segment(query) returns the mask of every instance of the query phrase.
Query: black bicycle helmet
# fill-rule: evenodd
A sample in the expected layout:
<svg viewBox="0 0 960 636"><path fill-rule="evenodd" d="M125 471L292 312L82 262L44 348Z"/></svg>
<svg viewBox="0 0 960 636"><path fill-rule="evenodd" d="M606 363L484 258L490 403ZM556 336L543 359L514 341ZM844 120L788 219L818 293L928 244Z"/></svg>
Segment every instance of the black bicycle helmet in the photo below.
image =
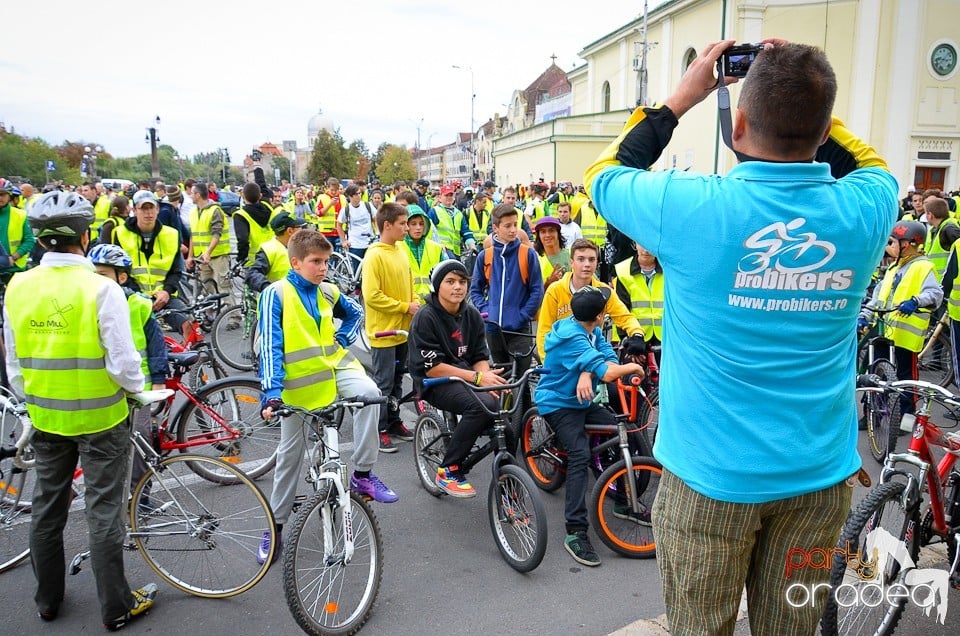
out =
<svg viewBox="0 0 960 636"><path fill-rule="evenodd" d="M82 196L72 192L53 191L41 196L30 208L28 214L28 222L35 236L42 238L50 236L62 236L79 237L87 230L94 220L95 216L93 208L89 201Z"/></svg>
<svg viewBox="0 0 960 636"><path fill-rule="evenodd" d="M890 236L900 241L907 241L917 245L924 245L927 233L926 227L921 223L916 221L900 221L895 224Z"/></svg>

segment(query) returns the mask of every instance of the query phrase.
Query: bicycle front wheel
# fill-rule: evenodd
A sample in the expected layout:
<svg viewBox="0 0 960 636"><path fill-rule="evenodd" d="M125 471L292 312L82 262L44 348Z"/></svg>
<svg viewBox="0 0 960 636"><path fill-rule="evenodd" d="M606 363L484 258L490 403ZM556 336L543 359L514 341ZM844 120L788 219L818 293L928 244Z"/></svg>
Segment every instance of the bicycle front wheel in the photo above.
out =
<svg viewBox="0 0 960 636"><path fill-rule="evenodd" d="M437 472L445 456L449 436L446 425L441 414L431 411L426 411L417 418L414 436L414 461L421 484L428 493L435 497L439 497L444 492L436 483Z"/></svg>
<svg viewBox="0 0 960 636"><path fill-rule="evenodd" d="M147 564L169 584L191 595L209 598L226 598L247 591L263 578L270 565L270 558L260 565L257 560L258 547L265 533L271 533L271 543L275 544L274 521L269 504L259 488L236 467L214 458L194 455L174 455L163 458L154 469L146 473L134 489L130 510L131 536ZM231 475L235 485L226 487L198 479L195 475L197 465L205 465L210 472Z"/></svg>
<svg viewBox="0 0 960 636"><path fill-rule="evenodd" d="M566 451L561 448L552 429L543 417L539 415L537 408L533 407L524 414L518 437L518 456L537 487L546 492L554 492L564 484L566 473Z"/></svg>
<svg viewBox="0 0 960 636"><path fill-rule="evenodd" d="M652 530L650 513L659 485L663 467L653 458L636 456L631 458L631 469L627 468L626 462L622 459L605 470L597 480L591 493L588 509L594 529L604 544L616 553L632 558L651 558L655 556L656 546ZM628 471L632 471L636 488L631 497L627 487Z"/></svg>
<svg viewBox="0 0 960 636"><path fill-rule="evenodd" d="M251 377L244 378L233 377L208 384L195 395L196 402L189 403L179 417L176 427L177 442L191 444L181 452L220 458L238 468L251 479L256 479L270 471L276 465L276 453L280 437L280 422L278 417L266 422L261 415L262 388L259 381ZM197 473L205 479L222 484L236 483L233 472L218 472L218 464L192 463Z"/></svg>
<svg viewBox="0 0 960 636"><path fill-rule="evenodd" d="M256 315L244 316L242 305L235 305L220 312L213 324L211 336L211 342L216 355L227 365L240 371L252 371L257 369L257 357L255 347L257 325Z"/></svg>
<svg viewBox="0 0 960 636"><path fill-rule="evenodd" d="M283 585L288 607L299 626L308 634L337 635L354 633L366 622L376 601L382 576L382 539L377 519L368 504L357 494L350 492L351 516L346 522L336 491L327 481L310 500L300 508L285 543L283 554ZM348 560L345 529L353 526L353 554Z"/></svg>
<svg viewBox="0 0 960 636"><path fill-rule="evenodd" d="M953 355L952 357L953 348L948 328L941 327L939 333L937 333L938 323L933 323L930 330L930 334L937 334L936 340L925 342L918 361L918 366L921 379L925 379L944 387L948 386L954 382Z"/></svg>
<svg viewBox="0 0 960 636"><path fill-rule="evenodd" d="M919 513L916 505L907 510L903 506L904 482L889 482L877 486L864 498L847 519L833 557L833 564L830 575L830 591L821 624L822 634L826 636L853 634L892 634L900 619L907 598L889 599L884 596L885 591L898 584L909 591L910 587L903 584L906 574L916 562L919 554ZM878 571L877 554L866 548L869 536L887 557L883 571ZM904 562L908 555L914 564ZM881 529L887 534L876 534Z"/></svg>
<svg viewBox="0 0 960 636"><path fill-rule="evenodd" d="M534 569L542 562L547 546L547 520L544 506L529 475L519 466L503 463L496 471L488 493L488 515L491 528L500 553L510 566L520 572L528 572Z"/></svg>
<svg viewBox="0 0 960 636"><path fill-rule="evenodd" d="M876 393L872 392L867 394L867 401L865 408L867 431L871 454L878 463L883 463L887 454L894 451L899 431L900 417L900 401L898 395L889 393ZM897 379L895 367L887 360L877 360L870 368L870 372L877 375L885 382L893 382Z"/></svg>

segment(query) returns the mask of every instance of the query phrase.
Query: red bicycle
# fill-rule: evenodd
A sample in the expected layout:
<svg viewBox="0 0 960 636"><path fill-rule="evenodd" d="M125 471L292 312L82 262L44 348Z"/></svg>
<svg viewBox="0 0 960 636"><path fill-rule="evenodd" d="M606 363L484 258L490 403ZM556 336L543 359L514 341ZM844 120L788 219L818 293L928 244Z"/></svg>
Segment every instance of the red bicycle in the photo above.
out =
<svg viewBox="0 0 960 636"><path fill-rule="evenodd" d="M207 325L207 331L212 322L209 318L210 313L219 313L222 306L221 300L230 294L220 293L199 298L194 304L184 310L192 314L191 328L186 340L181 341L168 334L163 335L169 352L174 353L182 353L190 351L200 352L197 362L189 371L188 384L195 389L201 387L210 381L228 377L228 373L215 354L212 344L205 339L203 326ZM162 318L173 312L169 309L162 309L155 313L158 318Z"/></svg>
<svg viewBox="0 0 960 636"><path fill-rule="evenodd" d="M879 483L850 514L834 551L831 573L831 590L821 625L823 634L893 634L909 598L928 610L940 600L938 612L946 613L947 584L960 589L957 546L960 541L960 473L955 466L960 450L960 432L946 432L929 420L934 403L954 413L960 407L960 399L939 385L924 381L907 380L887 382L874 375L862 375L857 378L858 391L884 394L895 400L904 394L917 399L916 418L908 451L887 454ZM936 543L946 543L950 573L916 567L920 547ZM934 448L945 451L939 461L935 460Z"/></svg>

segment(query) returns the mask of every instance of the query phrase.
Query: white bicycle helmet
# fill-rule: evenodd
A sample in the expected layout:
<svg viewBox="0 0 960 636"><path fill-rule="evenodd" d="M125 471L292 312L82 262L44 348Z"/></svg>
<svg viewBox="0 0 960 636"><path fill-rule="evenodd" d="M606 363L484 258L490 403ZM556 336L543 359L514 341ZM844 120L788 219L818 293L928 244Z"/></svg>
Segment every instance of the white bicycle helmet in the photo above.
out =
<svg viewBox="0 0 960 636"><path fill-rule="evenodd" d="M95 265L104 265L123 270L128 270L132 265L132 260L123 248L117 245L101 243L93 247L88 254L88 259Z"/></svg>
<svg viewBox="0 0 960 636"><path fill-rule="evenodd" d="M95 218L93 207L87 199L73 192L52 191L41 196L30 208L28 214L28 222L35 236L42 238L50 236L80 237L89 227Z"/></svg>

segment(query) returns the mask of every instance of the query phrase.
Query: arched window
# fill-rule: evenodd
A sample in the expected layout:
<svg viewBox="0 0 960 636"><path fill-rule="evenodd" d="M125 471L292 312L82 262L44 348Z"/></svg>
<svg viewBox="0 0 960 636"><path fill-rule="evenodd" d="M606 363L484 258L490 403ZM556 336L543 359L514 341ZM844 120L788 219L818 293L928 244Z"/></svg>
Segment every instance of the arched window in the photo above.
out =
<svg viewBox="0 0 960 636"><path fill-rule="evenodd" d="M610 99L611 93L609 81L605 81L602 86L602 93L601 97L602 101L602 112L610 112Z"/></svg>
<svg viewBox="0 0 960 636"><path fill-rule="evenodd" d="M684 54L682 64L681 74L685 73L687 69L697 57L697 52L692 48L688 48Z"/></svg>

